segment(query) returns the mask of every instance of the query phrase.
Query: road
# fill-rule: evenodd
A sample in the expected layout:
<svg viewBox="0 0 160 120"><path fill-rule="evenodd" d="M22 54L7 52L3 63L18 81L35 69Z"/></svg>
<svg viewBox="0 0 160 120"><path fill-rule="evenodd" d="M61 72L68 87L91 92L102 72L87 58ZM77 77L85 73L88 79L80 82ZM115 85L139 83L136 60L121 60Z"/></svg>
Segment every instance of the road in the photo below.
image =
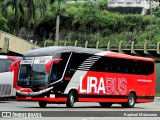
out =
<svg viewBox="0 0 160 120"><path fill-rule="evenodd" d="M93 120L97 119L101 120L106 118L104 117L111 117L111 119L116 119L122 117L123 119L129 117L129 116L134 117L140 117L141 113L148 114L154 114L156 115L157 113L156 111L158 111L158 116L160 115L160 98L155 98L155 101L151 103L144 103L136 104L134 108L122 108L121 105L115 104L110 108L101 108L99 104L97 103L75 103L75 104L74 108L66 108L66 105L64 104L48 104L46 108L39 108L39 106L37 102L28 102L8 101L0 101L0 108L1 114L5 111L10 111L20 113L25 113L26 115L26 112L33 113L34 113L43 117L49 116L49 117L45 119L49 120L53 117L57 119L56 120L64 119L64 117L67 117L68 120L71 120L68 118L72 117L77 119L75 120ZM24 116L17 117L16 115L18 114L15 114L13 119L21 119L19 118ZM39 118L34 118L31 120L42 120ZM156 117L152 117L153 120L153 118L157 119L159 118L155 116ZM24 120L28 118L23 118ZM148 116L146 117L152 119L149 117ZM7 118L3 118L1 119L5 119Z"/></svg>

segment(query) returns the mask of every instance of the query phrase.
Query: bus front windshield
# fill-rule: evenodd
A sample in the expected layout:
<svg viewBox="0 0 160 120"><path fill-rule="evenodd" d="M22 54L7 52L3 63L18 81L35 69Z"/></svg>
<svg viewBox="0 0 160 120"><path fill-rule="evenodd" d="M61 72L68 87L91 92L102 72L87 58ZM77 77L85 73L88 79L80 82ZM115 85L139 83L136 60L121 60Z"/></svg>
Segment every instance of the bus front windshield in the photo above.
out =
<svg viewBox="0 0 160 120"><path fill-rule="evenodd" d="M48 79L48 75L45 69L46 64L31 64L33 65L29 64L21 64L19 72L18 80L18 84L25 85L42 85L46 83L47 83Z"/></svg>

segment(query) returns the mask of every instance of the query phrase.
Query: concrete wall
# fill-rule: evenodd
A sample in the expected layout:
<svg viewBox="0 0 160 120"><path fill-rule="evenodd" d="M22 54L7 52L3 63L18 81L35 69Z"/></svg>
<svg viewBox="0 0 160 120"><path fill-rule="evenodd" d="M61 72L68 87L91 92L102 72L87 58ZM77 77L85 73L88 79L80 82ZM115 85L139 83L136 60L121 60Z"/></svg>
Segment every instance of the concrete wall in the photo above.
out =
<svg viewBox="0 0 160 120"><path fill-rule="evenodd" d="M29 43L29 42L25 40L10 34L6 33L2 31L0 31L0 50L1 48L0 52L3 53L8 53L6 52L10 51L21 54L23 55L24 53L30 50L37 48L39 48L37 45Z"/></svg>

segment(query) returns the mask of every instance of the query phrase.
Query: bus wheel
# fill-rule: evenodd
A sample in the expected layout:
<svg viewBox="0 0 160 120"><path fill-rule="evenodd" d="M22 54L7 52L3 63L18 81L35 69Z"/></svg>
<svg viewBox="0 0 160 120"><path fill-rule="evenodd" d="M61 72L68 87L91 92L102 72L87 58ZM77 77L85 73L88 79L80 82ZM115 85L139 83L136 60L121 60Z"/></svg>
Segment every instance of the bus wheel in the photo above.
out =
<svg viewBox="0 0 160 120"><path fill-rule="evenodd" d="M135 104L136 98L135 100L135 95L132 93L130 93L128 97L128 99L127 103L122 103L122 105L121 103L122 107L133 108Z"/></svg>
<svg viewBox="0 0 160 120"><path fill-rule="evenodd" d="M102 108L110 108L112 105L112 103L102 102L99 103Z"/></svg>
<svg viewBox="0 0 160 120"><path fill-rule="evenodd" d="M73 92L70 92L67 99L66 105L68 108L72 108L74 104L75 100L75 97Z"/></svg>
<svg viewBox="0 0 160 120"><path fill-rule="evenodd" d="M47 104L48 103L44 102L39 101L39 105L41 108L45 108Z"/></svg>

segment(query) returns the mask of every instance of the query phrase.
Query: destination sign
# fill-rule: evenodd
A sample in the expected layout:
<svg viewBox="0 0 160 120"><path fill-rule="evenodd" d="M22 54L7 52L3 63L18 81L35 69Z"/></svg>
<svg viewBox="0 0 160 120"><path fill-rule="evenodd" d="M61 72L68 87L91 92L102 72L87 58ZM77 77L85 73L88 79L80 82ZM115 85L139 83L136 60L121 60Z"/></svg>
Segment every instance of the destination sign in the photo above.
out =
<svg viewBox="0 0 160 120"><path fill-rule="evenodd" d="M42 60L34 60L34 64L46 64L51 60L40 59Z"/></svg>
<svg viewBox="0 0 160 120"><path fill-rule="evenodd" d="M33 60L23 60L22 59L21 64L32 64L33 62Z"/></svg>

